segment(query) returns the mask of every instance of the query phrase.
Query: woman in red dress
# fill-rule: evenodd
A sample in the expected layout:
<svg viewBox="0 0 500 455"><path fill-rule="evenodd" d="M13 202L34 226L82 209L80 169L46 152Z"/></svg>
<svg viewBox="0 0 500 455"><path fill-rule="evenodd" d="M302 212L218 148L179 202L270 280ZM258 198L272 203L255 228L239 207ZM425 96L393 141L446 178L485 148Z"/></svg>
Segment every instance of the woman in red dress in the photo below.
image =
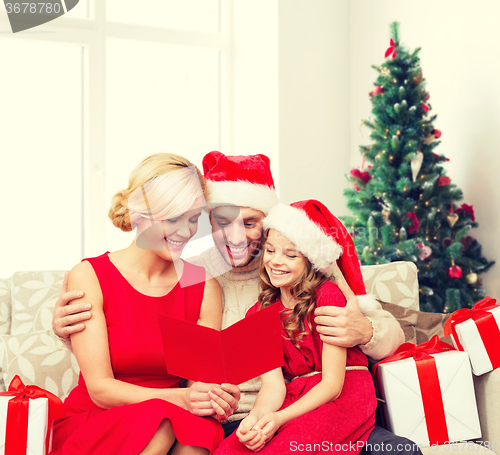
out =
<svg viewBox="0 0 500 455"><path fill-rule="evenodd" d="M72 346L81 370L79 383L65 401L66 417L54 426L53 453L65 455L86 454L90 455L183 454L207 454L212 452L223 439L223 430L213 414L224 414L219 395L235 390L216 385L203 397L195 396L197 387L179 388L180 378L167 374L157 314L164 314L220 330L222 310L220 286L202 269L179 259L185 244L196 234L198 219L205 204L205 184L199 170L188 161L178 155L158 154L145 159L132 173L127 190L115 194L109 214L114 225L127 232L137 227L136 240L126 249L83 260L69 273L69 288L83 290L87 301L92 304L92 318L86 322L86 330L71 336Z"/></svg>
<svg viewBox="0 0 500 455"><path fill-rule="evenodd" d="M342 225L323 204L310 200L289 205L279 204L273 208L263 222L265 228L264 249L260 271L262 291L256 304L248 311L247 316L271 304L279 306L281 314L283 347L285 366L262 375L262 387L251 412L241 423L237 431L227 438L216 451L216 455L249 453L249 450L266 454L303 453L347 453L356 454L360 452L374 427L376 399L373 381L369 372L367 358L357 347L347 349L326 344L321 341L312 317L315 306L345 306L345 298L338 286L328 279L342 272L351 288L359 295L366 294L356 253L350 236ZM361 296L364 301L370 296Z"/></svg>

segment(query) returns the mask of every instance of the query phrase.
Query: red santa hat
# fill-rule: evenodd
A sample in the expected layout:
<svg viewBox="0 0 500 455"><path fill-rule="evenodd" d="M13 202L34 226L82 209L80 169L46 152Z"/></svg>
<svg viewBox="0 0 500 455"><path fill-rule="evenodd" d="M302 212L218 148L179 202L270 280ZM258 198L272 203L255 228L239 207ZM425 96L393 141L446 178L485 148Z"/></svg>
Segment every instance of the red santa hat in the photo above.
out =
<svg viewBox="0 0 500 455"><path fill-rule="evenodd" d="M306 200L287 205L280 203L273 207L263 222L264 228L277 230L290 240L311 263L315 269L320 271L330 278L334 277L337 266L341 272L350 288L357 296L360 309L365 315L381 307L373 295L367 295L355 247L352 238L342 223L321 202L314 200Z"/></svg>
<svg viewBox="0 0 500 455"><path fill-rule="evenodd" d="M220 152L214 151L207 154L203 159L203 169L208 191L208 200L210 204L231 204L243 207L249 207L263 212L267 215L269 211L278 201L270 168L270 159L262 154L243 156L227 156Z"/></svg>

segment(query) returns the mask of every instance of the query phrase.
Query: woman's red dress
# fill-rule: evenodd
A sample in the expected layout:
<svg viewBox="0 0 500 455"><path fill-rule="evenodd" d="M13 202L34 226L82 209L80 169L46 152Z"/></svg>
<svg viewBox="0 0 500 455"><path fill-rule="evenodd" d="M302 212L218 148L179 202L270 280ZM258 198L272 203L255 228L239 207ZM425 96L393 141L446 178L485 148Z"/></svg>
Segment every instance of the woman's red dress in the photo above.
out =
<svg viewBox="0 0 500 455"><path fill-rule="evenodd" d="M369 371L363 370L347 370L341 395L336 399L283 425L258 454L275 454L296 453L355 454L359 453L375 425L375 417L376 399L373 381ZM321 381L321 373L303 377L298 377L322 369L321 353L322 343L313 320L311 333L300 340L300 350L288 339L286 333L282 327L283 348L285 363L283 370L285 379L291 381L286 384L287 393L282 408L286 408L300 398ZM345 299L338 286L328 280L316 290L316 306L345 306ZM253 453L240 443L235 432L220 445L214 455L233 454L248 454ZM367 357L357 348L347 348L347 366L368 366ZM259 310L258 302L247 313L247 317ZM279 298L274 304L279 305L283 314L287 310Z"/></svg>
<svg viewBox="0 0 500 455"><path fill-rule="evenodd" d="M98 257L86 259L92 266L99 281L103 296L103 307L107 325L110 356L115 379L149 388L179 388L180 378L167 373L158 319L158 313L196 323L198 319L205 285L205 269L185 262L183 275L174 288L165 296L155 297L144 295L133 288L112 263L106 253ZM155 433L163 419L169 419L177 440L186 445L205 447L212 452L223 439L223 431L219 423L211 417L199 417L173 404L161 399L153 399L135 404L120 406L106 410L95 405L89 395L81 373L78 385L73 389L65 401L66 417L55 424L52 455L75 455L137 455L142 451ZM197 284L184 286L189 281Z"/></svg>

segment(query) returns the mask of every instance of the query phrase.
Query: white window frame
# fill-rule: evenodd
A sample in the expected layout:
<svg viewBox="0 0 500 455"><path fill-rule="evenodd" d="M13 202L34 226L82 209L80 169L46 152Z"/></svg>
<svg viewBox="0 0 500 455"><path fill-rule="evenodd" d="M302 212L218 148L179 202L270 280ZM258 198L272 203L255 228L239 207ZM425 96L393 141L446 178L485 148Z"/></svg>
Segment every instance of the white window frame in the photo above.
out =
<svg viewBox="0 0 500 455"><path fill-rule="evenodd" d="M106 21L106 0L90 0L90 19L69 18L62 16L50 22L24 32L8 33L11 29L7 14L2 3L0 7L0 39L46 41L82 45L84 50L82 54L84 73L84 83L82 163L82 211L82 257L86 257L90 252L105 251L105 225L108 202L105 198L106 118L106 38L118 38L212 49L219 51L219 82L220 90L219 111L220 115L219 128L219 150L232 150L232 116L230 115L232 102L232 0L219 0L220 20L220 33L199 32L121 23Z"/></svg>

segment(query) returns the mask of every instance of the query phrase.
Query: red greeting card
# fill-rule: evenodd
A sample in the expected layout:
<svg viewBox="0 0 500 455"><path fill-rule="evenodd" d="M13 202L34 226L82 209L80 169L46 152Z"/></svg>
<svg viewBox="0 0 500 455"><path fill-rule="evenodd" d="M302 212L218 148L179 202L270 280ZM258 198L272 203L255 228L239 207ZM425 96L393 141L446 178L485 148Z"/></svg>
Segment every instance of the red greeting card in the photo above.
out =
<svg viewBox="0 0 500 455"><path fill-rule="evenodd" d="M189 322L158 314L164 348L167 370L170 374L196 381L219 384L224 383L239 384L278 367L284 366L279 309L277 305L272 305L220 331L205 327Z"/></svg>

